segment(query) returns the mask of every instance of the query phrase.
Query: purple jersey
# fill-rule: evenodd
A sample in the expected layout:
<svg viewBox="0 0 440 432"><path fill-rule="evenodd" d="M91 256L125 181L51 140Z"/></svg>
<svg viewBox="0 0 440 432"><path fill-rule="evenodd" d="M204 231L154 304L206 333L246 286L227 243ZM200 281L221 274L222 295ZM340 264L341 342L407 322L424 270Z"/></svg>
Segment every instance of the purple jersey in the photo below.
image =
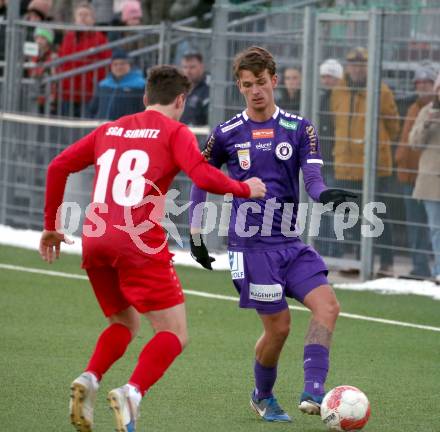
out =
<svg viewBox="0 0 440 432"><path fill-rule="evenodd" d="M282 246L287 247L299 240L294 233L299 199L299 170L302 169L307 192L316 202L322 191L326 189L319 171L323 163L321 158L318 139L314 126L307 120L299 116L287 113L277 107L272 117L264 122L256 122L250 119L244 111L226 122L216 127L206 144L204 154L210 163L218 168L226 164L230 177L243 181L252 177L260 177L266 185L267 193L265 199L246 199L234 198L229 229L229 249L233 251L278 249Z"/></svg>

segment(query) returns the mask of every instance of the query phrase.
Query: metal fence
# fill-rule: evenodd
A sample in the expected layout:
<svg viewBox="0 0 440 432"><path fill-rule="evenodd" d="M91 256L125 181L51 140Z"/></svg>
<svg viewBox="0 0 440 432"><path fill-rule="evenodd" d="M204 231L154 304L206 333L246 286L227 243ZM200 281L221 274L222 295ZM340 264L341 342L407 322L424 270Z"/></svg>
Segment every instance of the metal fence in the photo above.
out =
<svg viewBox="0 0 440 432"><path fill-rule="evenodd" d="M0 223L15 227L41 230L44 212L44 200L46 169L51 159L66 147L66 135L73 142L99 126L102 122L91 120L43 118L35 116L9 113L2 113L0 117L0 125L3 138L0 157L1 164L0 189ZM94 169L90 167L83 171L69 176L64 197L64 202L76 202L79 206L76 210L78 214L68 216L66 220L66 226L70 226L72 235L80 235L85 209L90 201L94 174ZM188 201L191 182L184 174L179 174L170 187L180 193L174 201L175 206L179 208L184 207ZM188 213L178 214L171 212L170 220L176 225L185 247L188 245L189 232L188 227ZM198 136L205 137L207 133L206 127L191 127L192 131ZM72 222L76 217L80 221L79 226ZM174 245L174 238L169 241Z"/></svg>
<svg viewBox="0 0 440 432"><path fill-rule="evenodd" d="M288 67L302 73L301 89L296 96L300 101L300 113L313 120L320 132L325 165L324 174L329 186L346 188L358 194L357 203L361 211L369 201L385 202L384 233L378 240L360 236L361 224L371 225L366 217L345 232L345 242L338 241L334 235L334 215L324 214L319 237L306 237L334 266L359 268L364 278L371 276L378 267L399 274L406 274L414 267L421 273L433 265L433 250L429 227L434 232L440 221L428 221L423 200L412 198L414 179L419 173L417 162L406 168L398 160L399 148L407 144L402 134L410 107L418 98L413 79L416 69L428 60L437 72L440 62L440 9L434 8L418 12L349 11L321 11L311 8L304 9L271 2L259 2L258 8L250 10L243 7L216 5L212 29L196 29L180 24L165 24L126 30L122 37L112 39L111 34L122 29L96 28L106 34L108 42L99 48L103 51L141 41L142 47L130 50L130 56L142 71L158 62L178 63L185 51L200 51L204 56L210 76L210 126L214 126L242 110L244 102L236 88L231 70L232 60L236 53L247 46L256 44L266 47L275 55L281 76ZM11 225L41 228L44 179L46 165L56 152L90 129L66 119L62 124L52 120L42 120L35 126L30 118L17 120L7 116L0 119L1 142L0 221ZM22 68L27 63L21 48L30 27L29 23L18 21L14 25L14 39L9 53L16 68L14 79L8 78L8 98L4 99L4 111L48 114L52 108L47 102L54 87L57 100L55 114L61 114L62 81L91 72L93 85L97 84L99 67L108 67L108 59L60 73L60 66L73 58L58 58L51 65L56 72L42 78L23 75ZM339 60L344 69L344 78L332 88L322 82L319 73L320 65L328 58ZM88 182L87 175L70 188L71 193L83 193L82 199L89 198L84 186ZM189 181L180 177L177 183L183 205L189 189ZM368 58L346 59L356 46L365 48ZM286 86L283 79L276 95L281 108L287 108L281 94ZM176 220L183 232L187 234L186 215ZM73 60L86 59L96 51L77 54ZM224 240L219 241L213 237L209 240L215 247L224 247ZM38 106L38 95L45 95L43 111ZM79 116L87 118L86 103ZM402 180L402 174L412 174L410 181ZM364 77L355 80L356 69ZM52 28L60 30L62 26L51 24Z"/></svg>

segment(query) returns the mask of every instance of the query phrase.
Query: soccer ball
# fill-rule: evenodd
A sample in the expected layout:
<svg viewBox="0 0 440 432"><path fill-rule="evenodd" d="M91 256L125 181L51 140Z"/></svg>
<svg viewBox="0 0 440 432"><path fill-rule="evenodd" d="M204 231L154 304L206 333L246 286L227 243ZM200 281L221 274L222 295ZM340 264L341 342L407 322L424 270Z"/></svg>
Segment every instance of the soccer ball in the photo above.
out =
<svg viewBox="0 0 440 432"><path fill-rule="evenodd" d="M369 401L365 394L357 388L352 386L345 385L334 388L327 393L324 398L321 405L321 418L329 430L334 431L357 431L362 429L368 421L370 414L370 406Z"/></svg>

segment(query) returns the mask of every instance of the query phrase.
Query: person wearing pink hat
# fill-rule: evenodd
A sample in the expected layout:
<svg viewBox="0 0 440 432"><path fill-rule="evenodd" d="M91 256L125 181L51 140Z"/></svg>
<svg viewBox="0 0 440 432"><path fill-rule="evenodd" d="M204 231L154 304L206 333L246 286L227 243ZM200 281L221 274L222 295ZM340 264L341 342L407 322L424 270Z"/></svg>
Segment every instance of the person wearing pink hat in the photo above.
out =
<svg viewBox="0 0 440 432"><path fill-rule="evenodd" d="M52 0L32 0L29 4L26 11L25 18L28 21L38 22L39 21L47 21L50 17L51 10L52 6Z"/></svg>
<svg viewBox="0 0 440 432"><path fill-rule="evenodd" d="M115 16L113 21L115 25L121 25L121 31L113 32L109 33L109 38L111 42L139 34L143 38L121 44L118 48L124 49L128 53L134 51L141 50L147 46L150 42L153 43L146 34L141 35L138 30L133 30L129 27L142 25L143 14L141 5L138 0L124 0L121 4L121 10L120 17ZM138 56L132 59L133 65L143 70L145 69L146 65L142 56Z"/></svg>
<svg viewBox="0 0 440 432"><path fill-rule="evenodd" d="M142 9L140 3L136 0L127 0L122 3L121 14L121 20L125 25L130 26L141 25L142 21Z"/></svg>

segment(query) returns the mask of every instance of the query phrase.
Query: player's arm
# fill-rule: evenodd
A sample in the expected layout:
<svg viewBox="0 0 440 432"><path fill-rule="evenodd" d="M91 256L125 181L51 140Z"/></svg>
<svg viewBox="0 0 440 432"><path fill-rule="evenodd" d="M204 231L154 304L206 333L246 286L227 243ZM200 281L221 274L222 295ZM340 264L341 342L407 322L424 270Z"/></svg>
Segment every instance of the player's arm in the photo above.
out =
<svg viewBox="0 0 440 432"><path fill-rule="evenodd" d="M333 212L341 204L348 201L349 198L355 198L358 196L342 189L337 189L327 188L322 177L321 170L323 163L320 151L319 142L319 138L313 125L305 121L300 138L300 161L306 190L309 196L315 201L324 204L333 203Z"/></svg>
<svg viewBox="0 0 440 432"><path fill-rule="evenodd" d="M215 259L210 257L207 249L200 234L201 230L201 218L199 213L194 217L196 209L203 208L197 204L203 204L206 200L206 191L219 194L229 193L246 198L253 197L264 197L266 189L261 180L254 178L250 179L243 183L231 179L219 170L221 166L227 159L226 155L222 153L221 148L215 140L215 130L206 144L203 154L200 154L194 136L191 153L194 159L191 163L188 174L195 183L191 190L190 222L191 232L190 238L191 254L194 259L205 268L212 270L211 264ZM234 184L239 185L245 189L249 188L244 195L237 195L229 186ZM210 184L211 182L218 183L214 190ZM217 189L219 185L221 190Z"/></svg>
<svg viewBox="0 0 440 432"><path fill-rule="evenodd" d="M98 131L94 131L67 148L52 160L47 169L46 186L44 217L44 229L40 242L39 250L42 258L50 263L53 261L55 252L55 258L59 258L60 246L60 242L72 243L63 234L56 231L58 227L56 219L58 210L62 203L66 183L67 179L70 174L81 170L94 163L94 158L95 138Z"/></svg>

